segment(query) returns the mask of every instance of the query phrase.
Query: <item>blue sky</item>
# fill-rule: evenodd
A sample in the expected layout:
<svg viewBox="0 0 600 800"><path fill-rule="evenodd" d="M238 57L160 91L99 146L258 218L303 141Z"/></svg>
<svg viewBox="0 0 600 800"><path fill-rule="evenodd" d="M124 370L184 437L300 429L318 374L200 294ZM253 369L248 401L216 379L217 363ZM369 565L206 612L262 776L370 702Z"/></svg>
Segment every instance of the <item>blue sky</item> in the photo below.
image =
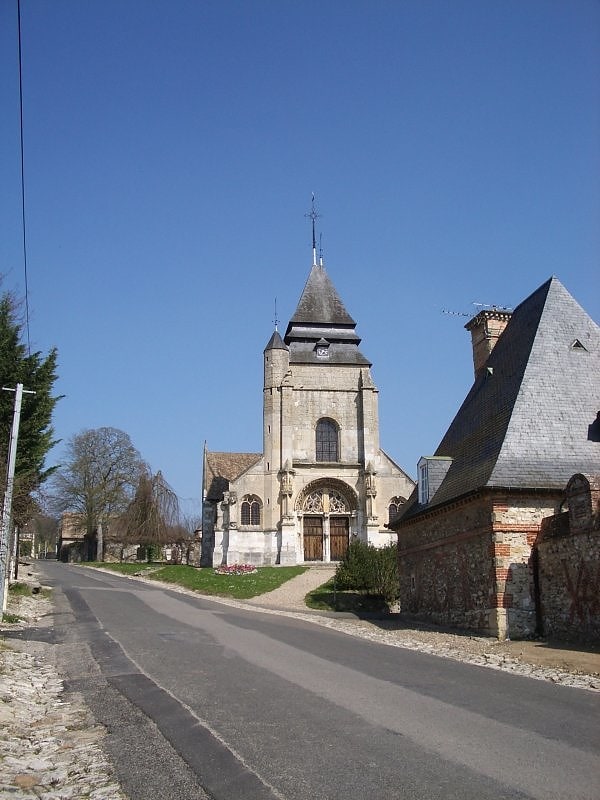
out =
<svg viewBox="0 0 600 800"><path fill-rule="evenodd" d="M475 303L515 306L554 273L597 322L600 318L600 4L594 0L370 0L245 0L21 0L27 241L31 341L36 350L58 347L61 401L54 417L57 436L64 440L85 428L111 426L125 430L154 470L160 469L190 510L199 503L203 441L213 450L260 451L262 444L262 352L273 330L275 296L282 331L295 309L311 265L310 200L315 191L326 268L356 325L380 392L381 446L413 476L419 456L433 452L473 380L466 318L441 311L475 313ZM24 292L21 222L16 0L2 0L0 7L0 269L4 288ZM61 446L52 451L52 463L60 462Z"/></svg>

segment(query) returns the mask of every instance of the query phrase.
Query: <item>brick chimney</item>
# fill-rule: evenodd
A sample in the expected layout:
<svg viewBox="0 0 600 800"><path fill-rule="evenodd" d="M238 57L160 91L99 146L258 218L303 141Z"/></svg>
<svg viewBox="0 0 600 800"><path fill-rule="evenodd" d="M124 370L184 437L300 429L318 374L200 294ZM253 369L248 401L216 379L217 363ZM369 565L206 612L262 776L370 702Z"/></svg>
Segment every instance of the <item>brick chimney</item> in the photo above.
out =
<svg viewBox="0 0 600 800"><path fill-rule="evenodd" d="M513 312L506 309L498 309L492 308L481 311L464 326L471 334L475 379L479 376L485 367L489 356L510 319Z"/></svg>

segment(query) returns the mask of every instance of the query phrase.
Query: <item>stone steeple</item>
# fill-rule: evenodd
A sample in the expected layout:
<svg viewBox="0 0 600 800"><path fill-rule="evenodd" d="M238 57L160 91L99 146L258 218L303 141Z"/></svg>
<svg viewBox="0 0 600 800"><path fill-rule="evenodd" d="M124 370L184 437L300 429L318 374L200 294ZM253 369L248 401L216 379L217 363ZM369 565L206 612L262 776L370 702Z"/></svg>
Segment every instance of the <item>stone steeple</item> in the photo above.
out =
<svg viewBox="0 0 600 800"><path fill-rule="evenodd" d="M295 312L288 327L288 332L292 324L314 324L349 325L354 327L356 323L346 310L326 271L324 266L314 264L312 268Z"/></svg>
<svg viewBox="0 0 600 800"><path fill-rule="evenodd" d="M345 308L323 265L314 263L295 312L288 325L284 340L290 351L290 363L315 363L348 364L372 366L358 348L361 340L355 329L356 324Z"/></svg>

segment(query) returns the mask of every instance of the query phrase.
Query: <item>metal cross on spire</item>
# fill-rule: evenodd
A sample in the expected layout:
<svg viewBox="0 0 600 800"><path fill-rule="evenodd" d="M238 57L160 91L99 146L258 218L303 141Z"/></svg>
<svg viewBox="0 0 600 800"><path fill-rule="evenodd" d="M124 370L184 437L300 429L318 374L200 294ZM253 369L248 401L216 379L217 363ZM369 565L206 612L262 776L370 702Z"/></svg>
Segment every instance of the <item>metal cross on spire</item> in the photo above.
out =
<svg viewBox="0 0 600 800"><path fill-rule="evenodd" d="M315 207L315 195L313 191L312 196L312 202L310 211L304 215L311 220L312 224L312 239L313 261L313 266L316 266L317 262L316 234L315 229L315 225L316 219L321 216L317 211Z"/></svg>

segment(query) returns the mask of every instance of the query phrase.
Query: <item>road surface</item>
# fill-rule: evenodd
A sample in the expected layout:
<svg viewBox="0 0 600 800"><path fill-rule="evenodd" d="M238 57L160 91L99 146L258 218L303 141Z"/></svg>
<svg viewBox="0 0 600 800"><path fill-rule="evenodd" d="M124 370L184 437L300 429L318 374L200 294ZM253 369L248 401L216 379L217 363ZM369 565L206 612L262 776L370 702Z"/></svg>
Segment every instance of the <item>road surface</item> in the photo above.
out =
<svg viewBox="0 0 600 800"><path fill-rule="evenodd" d="M107 746L122 785L131 800L206 800L367 800L443 800L502 800L506 798L600 799L600 694L539 681L368 641L285 616L235 607L83 567L47 562L42 565L45 580L53 586L56 613L51 633L68 690L81 692L98 721L108 728ZM48 636L48 629L40 628L29 635Z"/></svg>

